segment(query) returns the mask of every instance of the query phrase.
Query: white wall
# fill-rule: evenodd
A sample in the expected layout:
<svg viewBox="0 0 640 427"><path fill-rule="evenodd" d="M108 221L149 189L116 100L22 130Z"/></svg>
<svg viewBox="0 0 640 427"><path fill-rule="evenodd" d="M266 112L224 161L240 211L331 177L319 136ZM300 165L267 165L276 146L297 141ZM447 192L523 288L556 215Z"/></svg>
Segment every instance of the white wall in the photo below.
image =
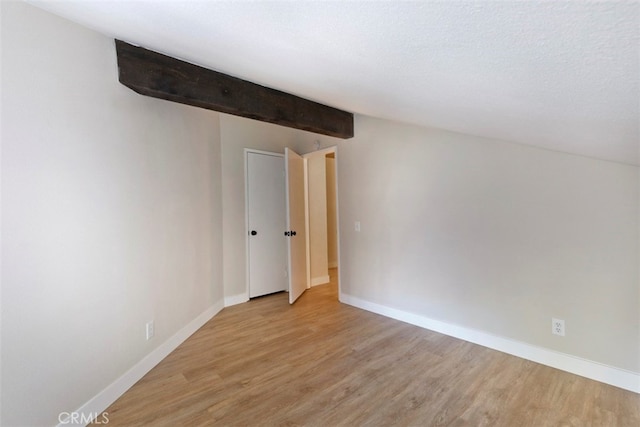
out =
<svg viewBox="0 0 640 427"><path fill-rule="evenodd" d="M639 215L639 184L637 167L442 131L416 127L360 116L356 118L356 138L340 143L338 160L342 290L343 294L444 322L486 332L634 372L640 372L638 239ZM567 336L562 338L550 334L551 317L565 319ZM362 232L354 232L354 221L361 221Z"/></svg>
<svg viewBox="0 0 640 427"><path fill-rule="evenodd" d="M308 186L309 235L310 269L310 277L312 286L329 282L328 273L328 251L327 228L327 191L326 168L326 153L320 152L318 153L311 153L305 156L307 160Z"/></svg>
<svg viewBox="0 0 640 427"><path fill-rule="evenodd" d="M23 3L1 2L2 70L2 412L0 425L57 425L59 413L79 408L197 316L222 301L221 191L219 114L141 96L118 84L115 49L113 40ZM145 322L155 319L155 338L145 341Z"/></svg>

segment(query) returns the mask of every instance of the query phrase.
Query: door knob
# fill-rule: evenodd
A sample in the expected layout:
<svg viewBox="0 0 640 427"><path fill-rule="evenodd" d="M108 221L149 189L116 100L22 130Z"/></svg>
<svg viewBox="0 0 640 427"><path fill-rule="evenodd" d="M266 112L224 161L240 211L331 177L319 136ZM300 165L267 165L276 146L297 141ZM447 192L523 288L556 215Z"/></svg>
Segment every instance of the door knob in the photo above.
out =
<svg viewBox="0 0 640 427"><path fill-rule="evenodd" d="M294 236L296 235L296 231L291 231L291 235Z"/></svg>
<svg viewBox="0 0 640 427"><path fill-rule="evenodd" d="M253 236L257 235L257 231L253 230L251 230L250 234Z"/></svg>
<svg viewBox="0 0 640 427"><path fill-rule="evenodd" d="M291 236L291 232L287 231L285 231L284 234L286 236Z"/></svg>

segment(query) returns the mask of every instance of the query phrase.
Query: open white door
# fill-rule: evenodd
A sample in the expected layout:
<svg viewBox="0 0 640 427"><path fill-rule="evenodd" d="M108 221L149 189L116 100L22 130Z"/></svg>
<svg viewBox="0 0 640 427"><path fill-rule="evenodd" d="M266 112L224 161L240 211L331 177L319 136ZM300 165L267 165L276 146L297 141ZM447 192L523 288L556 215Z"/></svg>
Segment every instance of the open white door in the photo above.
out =
<svg viewBox="0 0 640 427"><path fill-rule="evenodd" d="M304 181L304 161L302 157L290 149L285 148L286 192L287 220L287 242L289 263L288 267L289 289L289 301L292 305L296 300L306 289L306 243L305 220Z"/></svg>

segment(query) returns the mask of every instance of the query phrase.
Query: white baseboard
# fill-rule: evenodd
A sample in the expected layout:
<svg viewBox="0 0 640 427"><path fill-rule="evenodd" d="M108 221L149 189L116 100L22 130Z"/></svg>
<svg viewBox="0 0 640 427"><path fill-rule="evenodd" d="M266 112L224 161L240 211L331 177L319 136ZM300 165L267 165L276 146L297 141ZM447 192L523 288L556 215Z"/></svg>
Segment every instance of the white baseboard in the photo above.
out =
<svg viewBox="0 0 640 427"><path fill-rule="evenodd" d="M73 425L87 425L90 421L99 416L105 410L132 386L175 349L220 311L224 308L222 300L207 309L166 341L146 356L115 381L79 408L73 412L81 415L75 418L81 422L73 422L73 419L65 420L61 420L57 427L63 427Z"/></svg>
<svg viewBox="0 0 640 427"><path fill-rule="evenodd" d="M227 297L224 298L224 307L227 307L243 303L249 301L249 297L247 293L246 292L244 293L235 295Z"/></svg>
<svg viewBox="0 0 640 427"><path fill-rule="evenodd" d="M340 293L340 301L346 304L411 324L493 349L545 365L594 380L637 393L640 393L640 373L625 370L567 354L498 336L472 329L447 323L364 300L342 293Z"/></svg>
<svg viewBox="0 0 640 427"><path fill-rule="evenodd" d="M311 277L311 281L310 285L311 287L328 283L330 282L330 278L329 275L325 275L327 276L323 276L312 278Z"/></svg>

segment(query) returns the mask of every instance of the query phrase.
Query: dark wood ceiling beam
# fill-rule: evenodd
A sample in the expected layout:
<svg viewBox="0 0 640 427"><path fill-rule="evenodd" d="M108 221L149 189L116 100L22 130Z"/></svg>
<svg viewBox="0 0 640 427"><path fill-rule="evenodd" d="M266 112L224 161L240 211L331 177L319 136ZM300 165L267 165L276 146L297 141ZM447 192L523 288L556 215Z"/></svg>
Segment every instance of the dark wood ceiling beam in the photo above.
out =
<svg viewBox="0 0 640 427"><path fill-rule="evenodd" d="M353 114L286 93L205 68L117 40L116 47L120 82L140 94L171 101L312 132L346 139L354 136Z"/></svg>

